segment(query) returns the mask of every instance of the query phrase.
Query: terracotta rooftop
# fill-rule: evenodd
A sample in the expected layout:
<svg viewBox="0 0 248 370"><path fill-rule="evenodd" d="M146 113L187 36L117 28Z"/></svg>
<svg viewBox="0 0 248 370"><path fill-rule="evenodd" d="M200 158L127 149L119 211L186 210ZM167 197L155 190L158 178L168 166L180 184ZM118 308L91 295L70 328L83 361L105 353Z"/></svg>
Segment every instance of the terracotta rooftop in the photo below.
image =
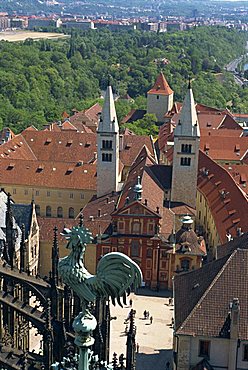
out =
<svg viewBox="0 0 248 370"><path fill-rule="evenodd" d="M131 203L134 199L134 195L135 195L133 190L135 185L136 185L138 176L140 176L142 185L144 184L142 198L146 200L146 194L148 187L148 181L151 186L153 185L157 188L158 187L152 179L152 184L150 184L150 179L145 175L147 183L144 181L143 177L145 173L145 166L156 164L154 160L146 146L144 146L137 156L130 169L127 179L124 184L120 197L118 201L118 209L121 209L126 203L127 197ZM153 194L151 189L148 190L149 200L152 196L157 197L157 194ZM156 204L156 208L160 204ZM162 189L159 190L164 194L163 193ZM163 194L162 196L162 200L163 198ZM159 203L161 203L160 199Z"/></svg>
<svg viewBox="0 0 248 370"><path fill-rule="evenodd" d="M216 160L233 161L241 161L242 159L248 151L248 137L243 136L241 137L234 137L221 135L217 135L213 134L214 135L201 136L200 143L200 149L209 155L212 159ZM218 130L221 131L223 130Z"/></svg>
<svg viewBox="0 0 248 370"><path fill-rule="evenodd" d="M231 164L229 165L223 165L223 166L230 174L233 178L237 185L239 185L243 192L244 191L246 194L248 191L247 187L248 185L248 165L246 164Z"/></svg>
<svg viewBox="0 0 248 370"><path fill-rule="evenodd" d="M248 329L247 325L248 307L248 291L247 287L248 273L248 250L237 249L233 254L207 264L200 269L187 273L176 276L174 281L175 291L175 320L176 334L211 337L221 337L228 338L229 334L228 330L224 330L228 319L230 320L230 304L234 298L238 298L240 305L239 336L240 340L248 340Z"/></svg>
<svg viewBox="0 0 248 370"><path fill-rule="evenodd" d="M93 197L89 203L83 209L82 213L84 220L84 225L89 228L92 233L94 237L98 234L107 234L110 230L110 226L112 218L111 215L115 208L120 193L111 193L98 198Z"/></svg>
<svg viewBox="0 0 248 370"><path fill-rule="evenodd" d="M5 143L0 146L0 158L18 159L31 160L36 160L36 156L33 152L29 145L27 143L23 135L21 134L17 134L19 135L14 136L11 140Z"/></svg>
<svg viewBox="0 0 248 370"><path fill-rule="evenodd" d="M91 164L77 165L75 162L69 165L65 162L45 161L36 161L16 160L2 159L0 162L0 182L2 186L7 185L18 185L42 187L52 187L59 188L96 190L96 164Z"/></svg>
<svg viewBox="0 0 248 370"><path fill-rule="evenodd" d="M148 94L170 95L173 94L173 90L170 87L162 72L161 71L157 78L155 83L153 86L147 93Z"/></svg>
<svg viewBox="0 0 248 370"><path fill-rule="evenodd" d="M205 155L201 150L199 154L198 181L197 187L207 200L209 206L218 232L222 244L226 242L226 234L230 233L234 238L237 234L237 229L241 228L243 232L248 231L248 220L247 216L248 212L248 206L247 197L242 190L238 187L230 174L223 167L219 165L207 155Z"/></svg>
<svg viewBox="0 0 248 370"><path fill-rule="evenodd" d="M57 227L58 231L57 237L59 242L66 243L66 241L64 237L60 234L66 226L66 228L71 228L74 226L78 226L78 220L71 219L65 218L53 218L37 217L37 219L39 226L39 237L41 242L50 242L52 247L52 243L54 235L54 228Z"/></svg>

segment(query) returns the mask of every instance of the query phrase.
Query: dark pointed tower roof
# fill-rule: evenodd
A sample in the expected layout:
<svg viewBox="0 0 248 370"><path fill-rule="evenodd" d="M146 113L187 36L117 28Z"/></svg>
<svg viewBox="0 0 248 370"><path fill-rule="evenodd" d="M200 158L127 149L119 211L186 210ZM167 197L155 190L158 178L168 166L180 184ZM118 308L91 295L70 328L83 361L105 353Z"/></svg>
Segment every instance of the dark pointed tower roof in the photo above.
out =
<svg viewBox="0 0 248 370"><path fill-rule="evenodd" d="M161 71L157 78L155 83L152 88L148 91L148 94L167 95L170 95L174 93L174 92L170 87L163 73Z"/></svg>

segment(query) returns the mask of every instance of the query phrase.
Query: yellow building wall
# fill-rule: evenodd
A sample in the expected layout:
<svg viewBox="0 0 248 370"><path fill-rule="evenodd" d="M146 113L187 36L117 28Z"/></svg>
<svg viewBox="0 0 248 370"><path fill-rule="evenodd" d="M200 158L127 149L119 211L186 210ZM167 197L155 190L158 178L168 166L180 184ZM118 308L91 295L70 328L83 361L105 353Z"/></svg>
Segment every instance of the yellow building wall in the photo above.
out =
<svg viewBox="0 0 248 370"><path fill-rule="evenodd" d="M181 260L185 260L186 259L190 261L189 269L188 271L199 269L202 265L202 257L200 256L175 253L171 253L170 256L169 272L168 287L170 289L172 289L173 285L173 278L176 274L177 276L176 270L181 268Z"/></svg>
<svg viewBox="0 0 248 370"><path fill-rule="evenodd" d="M52 248L53 242L51 241L40 241L40 260L39 258L40 264L39 269L41 277L48 276L49 276L49 272L51 271L52 265ZM86 246L85 259L85 265L87 269L91 274L95 274L96 268L96 244L90 244ZM67 242L61 243L63 242L59 242L59 254L60 258L67 256L70 252L66 247Z"/></svg>
<svg viewBox="0 0 248 370"><path fill-rule="evenodd" d="M220 240L218 232L210 209L207 200L202 193L198 190L197 192L196 211L197 211L196 216L196 227L202 227L203 231L207 234L204 237L207 245L209 249L210 249L212 253L215 253L215 247L220 244Z"/></svg>
<svg viewBox="0 0 248 370"><path fill-rule="evenodd" d="M1 184L5 191L10 193L12 198L16 203L25 204L30 204L31 201L34 200L35 204L40 206L40 216L46 216L46 207L50 205L52 212L51 217L57 217L57 208L62 206L63 210L63 217L68 219L69 215L69 209L70 207L74 208L74 218L78 215L80 211L89 201L96 192L91 190L65 189L55 188L31 187L19 185L14 185L12 186Z"/></svg>

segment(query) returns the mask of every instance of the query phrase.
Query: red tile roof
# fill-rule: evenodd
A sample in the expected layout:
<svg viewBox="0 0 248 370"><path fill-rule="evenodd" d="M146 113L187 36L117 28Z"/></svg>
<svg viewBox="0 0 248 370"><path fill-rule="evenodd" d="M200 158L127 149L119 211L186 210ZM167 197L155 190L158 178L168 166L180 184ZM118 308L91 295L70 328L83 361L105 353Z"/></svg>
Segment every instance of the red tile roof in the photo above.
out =
<svg viewBox="0 0 248 370"><path fill-rule="evenodd" d="M54 235L54 228L56 227L58 228L58 232L57 237L59 242L63 242L64 243L66 242L64 237L60 234L66 226L66 228L71 228L78 225L78 220L71 219L65 218L53 218L37 217L37 219L39 226L39 237L41 242L51 242L51 247Z"/></svg>
<svg viewBox="0 0 248 370"><path fill-rule="evenodd" d="M223 166L230 174L233 178L237 185L239 185L243 192L248 193L248 188L247 190L248 184L248 165L246 164L242 164L236 165L230 164L232 165L223 165Z"/></svg>
<svg viewBox="0 0 248 370"><path fill-rule="evenodd" d="M237 228L241 228L243 232L248 231L248 220L247 216L248 212L248 206L247 197L242 190L238 187L230 174L223 167L219 165L207 155L200 151L199 156L199 161L198 182L197 187L207 200L210 209L219 235L222 244L226 242L226 234L230 233L233 237L237 235Z"/></svg>
<svg viewBox="0 0 248 370"><path fill-rule="evenodd" d="M78 165L74 163L69 164L65 162L51 161L36 161L16 160L2 159L0 162L0 182L2 186L7 185L16 185L59 188L64 189L79 189L96 190L96 164L90 164Z"/></svg>
<svg viewBox="0 0 248 370"><path fill-rule="evenodd" d="M92 233L94 237L98 234L106 234L109 230L111 224L112 218L111 214L115 209L119 195L119 193L115 193L113 194L111 193L98 198L93 197L89 203L83 209L82 213L84 220L84 224Z"/></svg>
<svg viewBox="0 0 248 370"><path fill-rule="evenodd" d="M213 134L206 136L201 136L200 142L200 146L201 150L208 154L211 158L218 161L218 160L237 161L241 161L243 157L248 151L248 137L243 136L241 137L234 137L221 135L215 135L215 131ZM221 131L223 130L218 130Z"/></svg>
<svg viewBox="0 0 248 370"><path fill-rule="evenodd" d="M14 159L35 160L36 160L36 156L26 141L23 135L21 134L17 134L19 135L14 136L11 140L5 143L0 146L0 159L5 158ZM31 131L27 131L31 133L33 132Z"/></svg>
<svg viewBox="0 0 248 370"><path fill-rule="evenodd" d="M173 94L173 90L170 87L162 72L160 72L154 85L153 86L147 93L148 94L170 95Z"/></svg>

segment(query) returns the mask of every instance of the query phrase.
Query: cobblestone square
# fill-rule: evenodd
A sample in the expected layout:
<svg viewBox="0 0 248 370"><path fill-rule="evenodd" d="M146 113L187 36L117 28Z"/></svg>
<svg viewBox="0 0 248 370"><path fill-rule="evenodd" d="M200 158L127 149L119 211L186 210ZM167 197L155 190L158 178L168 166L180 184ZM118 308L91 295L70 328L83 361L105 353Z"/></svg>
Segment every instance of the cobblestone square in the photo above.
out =
<svg viewBox="0 0 248 370"><path fill-rule="evenodd" d="M111 317L117 317L117 320L111 320L111 330L110 357L115 352L119 355L123 352L125 356L126 346L125 321L131 309L132 308L136 311L135 320L135 324L137 328L136 338L136 342L139 346L139 353L137 353L137 359L136 370L149 370L154 369L158 370L166 369L166 364L169 360L172 365L172 344L173 330L171 326L171 322L173 314L173 306L169 306L169 295L166 296L166 293L154 293L145 289L141 289L138 295L133 293L127 298L132 299L132 306L128 305L123 308L111 305ZM148 311L153 318L152 325L149 319L145 319L143 314L145 310ZM149 295L152 293L155 295Z"/></svg>

